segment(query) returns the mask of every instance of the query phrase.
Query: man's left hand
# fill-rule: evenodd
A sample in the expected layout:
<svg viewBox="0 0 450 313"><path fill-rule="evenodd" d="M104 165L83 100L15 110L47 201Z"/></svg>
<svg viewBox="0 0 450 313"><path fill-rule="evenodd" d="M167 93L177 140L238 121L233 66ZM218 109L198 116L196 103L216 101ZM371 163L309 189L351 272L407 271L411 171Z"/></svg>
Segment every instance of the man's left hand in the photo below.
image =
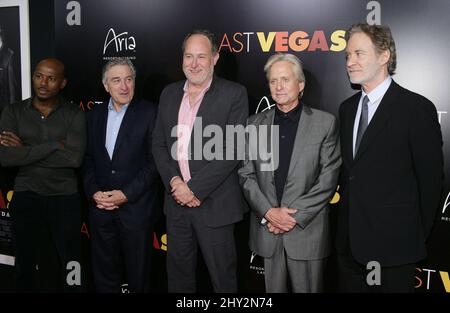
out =
<svg viewBox="0 0 450 313"><path fill-rule="evenodd" d="M269 222L268 221L267 225L269 232L274 234L276 234L274 235L281 234L285 233L286 232L281 229L273 225Z"/></svg>
<svg viewBox="0 0 450 313"><path fill-rule="evenodd" d="M16 135L12 132L8 131L3 131L0 135L0 143L2 146L11 147L22 147L23 145L23 143L21 139Z"/></svg>
<svg viewBox="0 0 450 313"><path fill-rule="evenodd" d="M188 204L187 202L186 206L191 207L197 207L201 205L201 201L196 197L194 197L193 200L191 200Z"/></svg>
<svg viewBox="0 0 450 313"><path fill-rule="evenodd" d="M102 204L106 207L119 207L123 204L127 202L128 202L128 200L125 194L120 190L114 190L110 191L105 191L103 194L108 197L102 201Z"/></svg>

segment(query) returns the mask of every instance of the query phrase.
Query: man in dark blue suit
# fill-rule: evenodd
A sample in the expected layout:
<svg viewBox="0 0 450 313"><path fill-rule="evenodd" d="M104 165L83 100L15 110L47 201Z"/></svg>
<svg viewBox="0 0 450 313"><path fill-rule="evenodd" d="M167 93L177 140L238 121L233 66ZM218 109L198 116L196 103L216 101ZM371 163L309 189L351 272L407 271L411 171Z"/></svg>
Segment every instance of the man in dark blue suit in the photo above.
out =
<svg viewBox="0 0 450 313"><path fill-rule="evenodd" d="M359 24L351 27L347 32L346 65L350 83L361 85L361 91L344 101L340 107L340 127L342 158L343 162L340 177L341 204L339 209L336 241L338 255L340 290L344 292L413 292L416 263L426 257L426 241L431 231L436 212L440 203L443 172L442 135L435 106L426 98L400 86L392 78L396 69L396 48L390 29L385 26ZM372 268L372 261L378 262L380 270L379 280L369 282L367 268Z"/></svg>
<svg viewBox="0 0 450 313"><path fill-rule="evenodd" d="M104 67L102 79L105 89L111 96L110 100L96 106L88 115L88 144L84 167L84 186L89 202L89 212L92 240L92 264L95 288L97 292L120 292L122 280L123 263L125 267L126 278L131 292L149 292L150 258L152 246L152 229L158 215L158 203L157 199L158 177L151 151L152 133L156 116L156 106L148 102L134 99L134 92L136 71L130 60L122 58L109 61Z"/></svg>

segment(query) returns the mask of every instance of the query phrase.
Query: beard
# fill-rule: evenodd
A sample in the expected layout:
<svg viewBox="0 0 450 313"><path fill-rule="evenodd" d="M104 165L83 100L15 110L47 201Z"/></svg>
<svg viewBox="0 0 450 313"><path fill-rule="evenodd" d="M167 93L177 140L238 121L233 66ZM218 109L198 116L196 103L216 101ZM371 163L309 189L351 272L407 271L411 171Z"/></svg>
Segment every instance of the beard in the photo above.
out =
<svg viewBox="0 0 450 313"><path fill-rule="evenodd" d="M210 80L213 75L214 68L210 67L209 69L203 69L200 73L196 74L192 74L189 70L190 69L183 69L183 71L186 77L189 82L190 83L194 85L201 85Z"/></svg>

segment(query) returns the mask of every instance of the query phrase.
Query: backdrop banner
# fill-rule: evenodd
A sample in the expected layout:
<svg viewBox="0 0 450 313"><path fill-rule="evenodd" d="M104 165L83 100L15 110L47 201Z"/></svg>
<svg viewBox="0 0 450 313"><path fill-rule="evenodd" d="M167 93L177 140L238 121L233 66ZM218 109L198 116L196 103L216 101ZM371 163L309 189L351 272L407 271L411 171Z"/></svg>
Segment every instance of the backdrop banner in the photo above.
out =
<svg viewBox="0 0 450 313"><path fill-rule="evenodd" d="M396 42L398 66L394 80L404 87L423 95L434 103L438 111L443 134L445 160L450 158L449 90L448 85L450 69L448 31L450 27L450 2L446 0L425 1L419 0L402 1L324 0L224 0L209 1L193 0L131 0L125 1L115 0L77 1L61 0L55 2L56 53L66 64L66 73L69 81L65 91L66 96L77 103L85 111L108 98L101 82L102 65L111 58L122 56L130 58L137 68L136 92L142 97L157 103L162 89L169 83L183 79L181 42L192 29L206 28L214 32L220 41L220 58L216 67L218 75L240 83L247 87L251 114L273 105L263 68L268 57L277 52L290 52L302 59L306 76L306 85L303 99L306 104L337 115L340 102L358 91L350 86L345 67L345 30L354 23L361 22L389 25ZM450 211L449 162L445 162L446 181L442 204L436 217L436 224L428 243L429 253L427 260L419 264L416 273L416 291L421 292L450 292L450 250L447 245L450 234ZM237 228L239 290L243 292L264 292L264 268L262 259L248 249L248 216ZM155 290L164 291L166 287L165 276L165 254L167 250L164 219L154 233L155 272L157 280ZM336 290L336 271L334 258L331 256L326 276L326 289L332 292ZM199 291L212 291L204 265L200 263ZM335 216L336 204L339 200L339 189L332 201L332 220Z"/></svg>

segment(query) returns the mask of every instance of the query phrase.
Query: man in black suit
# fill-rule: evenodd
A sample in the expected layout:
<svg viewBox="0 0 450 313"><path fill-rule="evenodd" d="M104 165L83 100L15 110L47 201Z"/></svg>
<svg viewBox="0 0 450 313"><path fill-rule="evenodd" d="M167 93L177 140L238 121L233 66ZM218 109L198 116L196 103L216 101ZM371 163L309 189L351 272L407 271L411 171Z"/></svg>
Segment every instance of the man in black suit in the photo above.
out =
<svg viewBox="0 0 450 313"><path fill-rule="evenodd" d="M245 124L248 113L248 102L246 89L240 85L220 78L214 75L214 67L219 57L217 41L211 31L199 30L188 34L183 43L183 70L187 79L170 85L164 89L160 98L159 111L153 138L153 151L156 163L166 189L164 210L167 218L168 251L167 258L168 288L169 292L196 292L196 267L198 245L208 268L214 291L219 292L237 292L236 265L236 252L233 232L235 223L242 219L246 206L240 189L237 172L238 160L232 142L214 132L220 142L212 148L210 140L213 134L207 131L214 129L224 134L227 125L232 127Z"/></svg>
<svg viewBox="0 0 450 313"><path fill-rule="evenodd" d="M157 190L157 173L151 152L152 134L157 109L155 105L145 101L139 101L134 98L134 92L136 71L130 60L122 58L109 61L103 68L103 83L106 90L111 96L109 100L95 107L88 115L88 143L84 166L84 185L87 196L90 201L89 212L92 240L92 263L95 288L97 292L121 292L123 262L125 266L126 278L131 292L149 292L150 255L152 247L152 229L158 215Z"/></svg>
<svg viewBox="0 0 450 313"><path fill-rule="evenodd" d="M388 27L375 25L360 24L352 26L347 32L346 65L351 83L361 85L362 90L340 105L341 143L343 163L340 179L341 204L338 212L337 244L340 290L346 292L414 292L415 263L426 257L426 240L431 230L436 211L440 203L443 173L442 136L435 106L426 98L401 87L391 79L396 67L396 53L394 40ZM367 277L366 267L369 261L376 261L381 267L381 277L374 271ZM377 263L371 263L369 269L378 268Z"/></svg>

